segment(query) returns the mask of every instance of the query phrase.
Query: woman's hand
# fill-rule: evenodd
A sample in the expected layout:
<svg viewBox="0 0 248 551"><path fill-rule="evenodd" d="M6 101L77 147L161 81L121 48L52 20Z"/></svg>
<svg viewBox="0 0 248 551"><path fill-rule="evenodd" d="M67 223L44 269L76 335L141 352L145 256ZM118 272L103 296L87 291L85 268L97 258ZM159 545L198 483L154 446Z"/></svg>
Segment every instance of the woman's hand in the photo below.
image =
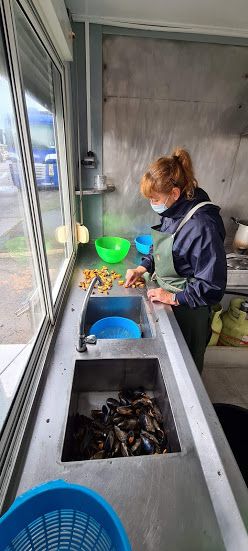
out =
<svg viewBox="0 0 248 551"><path fill-rule="evenodd" d="M153 302L157 301L163 303L171 305L177 305L179 304L177 300L174 300L174 294L167 291L161 288L153 288L155 289L150 289L147 294L148 298Z"/></svg>
<svg viewBox="0 0 248 551"><path fill-rule="evenodd" d="M136 267L138 268L132 269L128 269L126 273L126 276L125 287L129 287L135 283L143 274L147 271L145 267L141 266Z"/></svg>

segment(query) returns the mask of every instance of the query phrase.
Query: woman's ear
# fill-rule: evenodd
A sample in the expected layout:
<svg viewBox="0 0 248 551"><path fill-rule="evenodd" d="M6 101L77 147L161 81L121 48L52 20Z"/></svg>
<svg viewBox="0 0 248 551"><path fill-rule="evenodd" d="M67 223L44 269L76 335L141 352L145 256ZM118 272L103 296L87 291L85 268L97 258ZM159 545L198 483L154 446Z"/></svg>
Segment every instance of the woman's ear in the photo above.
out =
<svg viewBox="0 0 248 551"><path fill-rule="evenodd" d="M170 195L173 200L173 201L177 201L179 198L181 194L181 192L179 188L177 187L173 187Z"/></svg>

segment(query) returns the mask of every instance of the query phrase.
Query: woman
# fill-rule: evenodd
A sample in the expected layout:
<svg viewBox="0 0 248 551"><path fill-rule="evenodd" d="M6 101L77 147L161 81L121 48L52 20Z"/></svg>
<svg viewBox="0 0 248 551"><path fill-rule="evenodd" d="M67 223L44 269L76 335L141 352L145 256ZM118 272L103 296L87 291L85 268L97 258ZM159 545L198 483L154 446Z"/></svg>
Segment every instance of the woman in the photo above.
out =
<svg viewBox="0 0 248 551"><path fill-rule="evenodd" d="M153 248L148 256L142 258L142 262L137 268L127 271L125 287L129 287L141 276L148 272L157 282L159 287L148 291L149 299L171 305L199 372L203 369L204 354L209 335L209 320L210 306L220 301L225 291L227 270L224 246L225 231L222 219L219 213L220 208L211 202L206 192L199 187L194 175L191 158L186 150L176 149L171 156L163 157L151 164L141 181L141 194L150 201L151 208L161 216L160 225L152 227Z"/></svg>

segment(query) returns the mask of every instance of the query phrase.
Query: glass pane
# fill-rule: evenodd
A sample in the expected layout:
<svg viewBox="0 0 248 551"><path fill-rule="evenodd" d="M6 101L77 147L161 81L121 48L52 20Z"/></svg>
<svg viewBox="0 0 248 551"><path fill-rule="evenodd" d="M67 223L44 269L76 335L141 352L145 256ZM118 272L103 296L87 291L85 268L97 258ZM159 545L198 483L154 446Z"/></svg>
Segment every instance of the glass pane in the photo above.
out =
<svg viewBox="0 0 248 551"><path fill-rule="evenodd" d="M2 37L2 32L0 27L0 176L0 199L1 203L0 216L0 428L1 428L24 370L34 342L45 314L37 266L34 260L34 243L25 192L22 166L17 134L17 130L9 80L5 58Z"/></svg>
<svg viewBox="0 0 248 551"><path fill-rule="evenodd" d="M72 251L72 241L70 227L70 215L67 176L66 171L66 156L64 144L64 128L61 87L61 78L59 73L46 51L19 7L15 3L16 26L22 72L30 131L36 182L38 192L48 265L53 294L55 300L67 263Z"/></svg>

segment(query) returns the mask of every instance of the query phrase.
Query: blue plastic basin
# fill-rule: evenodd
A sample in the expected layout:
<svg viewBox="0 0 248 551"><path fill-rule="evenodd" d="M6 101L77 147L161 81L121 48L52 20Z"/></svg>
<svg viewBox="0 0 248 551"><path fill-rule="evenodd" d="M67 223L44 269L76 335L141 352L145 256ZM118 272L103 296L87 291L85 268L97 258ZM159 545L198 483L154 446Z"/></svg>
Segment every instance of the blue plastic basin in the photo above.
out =
<svg viewBox="0 0 248 551"><path fill-rule="evenodd" d="M152 244L152 239L151 235L139 235L141 236L137 236L134 241L136 246L136 248L140 253L145 254L149 254L150 247Z"/></svg>
<svg viewBox="0 0 248 551"><path fill-rule="evenodd" d="M140 328L134 321L124 317L112 316L110 317L102 318L93 324L89 330L89 334L94 334L99 339L136 339L141 338L141 332Z"/></svg>

